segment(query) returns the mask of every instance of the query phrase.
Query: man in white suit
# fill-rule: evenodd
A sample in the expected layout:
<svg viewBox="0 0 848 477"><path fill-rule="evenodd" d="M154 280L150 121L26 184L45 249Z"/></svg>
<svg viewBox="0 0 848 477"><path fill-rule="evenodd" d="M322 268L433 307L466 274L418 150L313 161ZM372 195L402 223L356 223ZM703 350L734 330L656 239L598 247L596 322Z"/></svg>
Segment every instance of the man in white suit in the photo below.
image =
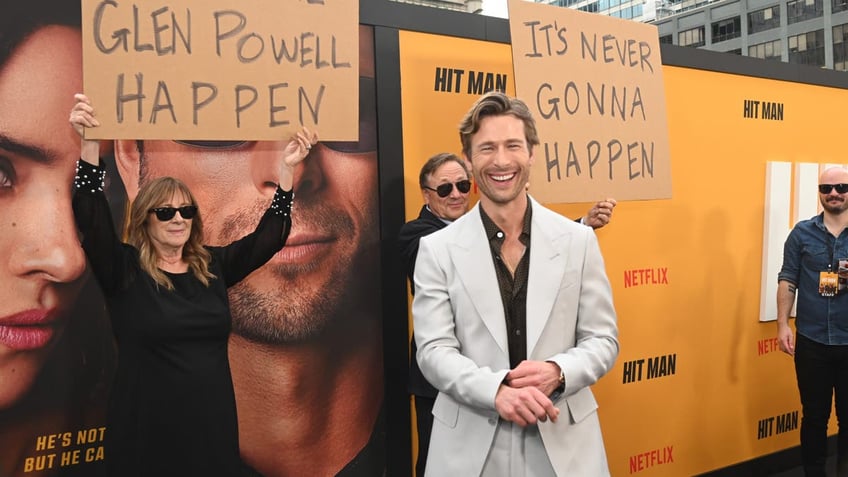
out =
<svg viewBox="0 0 848 477"><path fill-rule="evenodd" d="M414 275L415 291L413 310L417 358L424 376L440 391L433 409L434 421L426 470L428 477L506 476L513 477L572 476L595 477L609 475L595 400L589 387L610 370L618 353L616 316L600 250L593 230L556 214L530 198L525 190L538 137L531 113L523 102L494 91L478 99L459 126L464 156L470 163L481 197L475 208L449 226L421 239Z"/></svg>

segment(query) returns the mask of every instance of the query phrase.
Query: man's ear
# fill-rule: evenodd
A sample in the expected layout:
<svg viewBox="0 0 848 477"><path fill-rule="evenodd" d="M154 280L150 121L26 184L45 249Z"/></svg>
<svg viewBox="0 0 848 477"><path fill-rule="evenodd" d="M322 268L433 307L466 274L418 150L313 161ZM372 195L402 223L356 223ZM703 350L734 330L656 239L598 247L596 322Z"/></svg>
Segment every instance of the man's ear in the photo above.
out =
<svg viewBox="0 0 848 477"><path fill-rule="evenodd" d="M429 197L426 190L422 188L421 190L423 202L425 205L429 205Z"/></svg>
<svg viewBox="0 0 848 477"><path fill-rule="evenodd" d="M469 180L473 180L473 167L472 162L470 158L467 154L463 153L462 154L462 158L464 162L466 167L465 167L467 175Z"/></svg>
<svg viewBox="0 0 848 477"><path fill-rule="evenodd" d="M140 153L135 140L115 140L115 157L117 169L124 185L129 201L134 200L138 193L139 188L140 170Z"/></svg>

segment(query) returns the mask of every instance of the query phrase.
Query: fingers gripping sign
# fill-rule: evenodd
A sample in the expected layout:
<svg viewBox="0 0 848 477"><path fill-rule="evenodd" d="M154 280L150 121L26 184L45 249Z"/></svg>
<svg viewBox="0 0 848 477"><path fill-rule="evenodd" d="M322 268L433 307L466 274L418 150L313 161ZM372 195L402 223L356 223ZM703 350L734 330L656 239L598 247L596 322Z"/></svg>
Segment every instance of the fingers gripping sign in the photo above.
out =
<svg viewBox="0 0 848 477"><path fill-rule="evenodd" d="M304 126L290 138L282 152L282 160L280 166L280 179L279 186L285 190L291 190L294 182L294 168L299 164L307 157L314 145L316 145L318 140L318 134Z"/></svg>
<svg viewBox="0 0 848 477"><path fill-rule="evenodd" d="M616 200L612 198L607 198L607 199L597 202L589 211L584 219L585 224L595 229L603 227L609 223L612 216L613 210L617 204Z"/></svg>
<svg viewBox="0 0 848 477"><path fill-rule="evenodd" d="M74 95L76 102L70 114L69 122L72 124L75 130L80 136L84 138L84 132L85 128L96 127L100 125L99 121L95 118L94 109L88 97L83 94L79 93Z"/></svg>
<svg viewBox="0 0 848 477"><path fill-rule="evenodd" d="M75 103L70 114L69 121L72 126L81 139L81 143L80 158L93 165L99 165L99 152L100 144L98 140L86 139L85 135L86 129L90 128L99 127L100 123L95 116L95 111L90 100L85 94L78 93L74 95Z"/></svg>
<svg viewBox="0 0 848 477"><path fill-rule="evenodd" d="M290 139L283 152L284 156L284 167L293 167L305 159L313 146L317 144L318 138L317 132L310 131L310 129L304 126L294 135Z"/></svg>

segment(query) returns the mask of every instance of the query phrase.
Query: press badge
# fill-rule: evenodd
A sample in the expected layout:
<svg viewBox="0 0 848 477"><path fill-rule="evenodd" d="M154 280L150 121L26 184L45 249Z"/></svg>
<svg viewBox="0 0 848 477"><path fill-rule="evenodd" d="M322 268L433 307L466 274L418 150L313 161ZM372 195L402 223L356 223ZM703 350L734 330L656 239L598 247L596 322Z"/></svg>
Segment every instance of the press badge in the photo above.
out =
<svg viewBox="0 0 848 477"><path fill-rule="evenodd" d="M819 292L822 297L831 297L836 295L838 288L838 274L831 271L822 271L820 273Z"/></svg>

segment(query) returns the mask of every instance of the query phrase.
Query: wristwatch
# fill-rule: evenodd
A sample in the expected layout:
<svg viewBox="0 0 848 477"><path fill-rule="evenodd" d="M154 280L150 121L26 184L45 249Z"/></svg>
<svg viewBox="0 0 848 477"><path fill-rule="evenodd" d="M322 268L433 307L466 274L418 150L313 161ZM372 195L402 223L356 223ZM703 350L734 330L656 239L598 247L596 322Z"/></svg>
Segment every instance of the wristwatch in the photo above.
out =
<svg viewBox="0 0 848 477"><path fill-rule="evenodd" d="M564 371L560 367L560 375L558 381L558 385L556 389L552 392L550 397L552 401L556 401L565 391L565 378ZM557 365L558 368L560 366L553 361L548 361Z"/></svg>

